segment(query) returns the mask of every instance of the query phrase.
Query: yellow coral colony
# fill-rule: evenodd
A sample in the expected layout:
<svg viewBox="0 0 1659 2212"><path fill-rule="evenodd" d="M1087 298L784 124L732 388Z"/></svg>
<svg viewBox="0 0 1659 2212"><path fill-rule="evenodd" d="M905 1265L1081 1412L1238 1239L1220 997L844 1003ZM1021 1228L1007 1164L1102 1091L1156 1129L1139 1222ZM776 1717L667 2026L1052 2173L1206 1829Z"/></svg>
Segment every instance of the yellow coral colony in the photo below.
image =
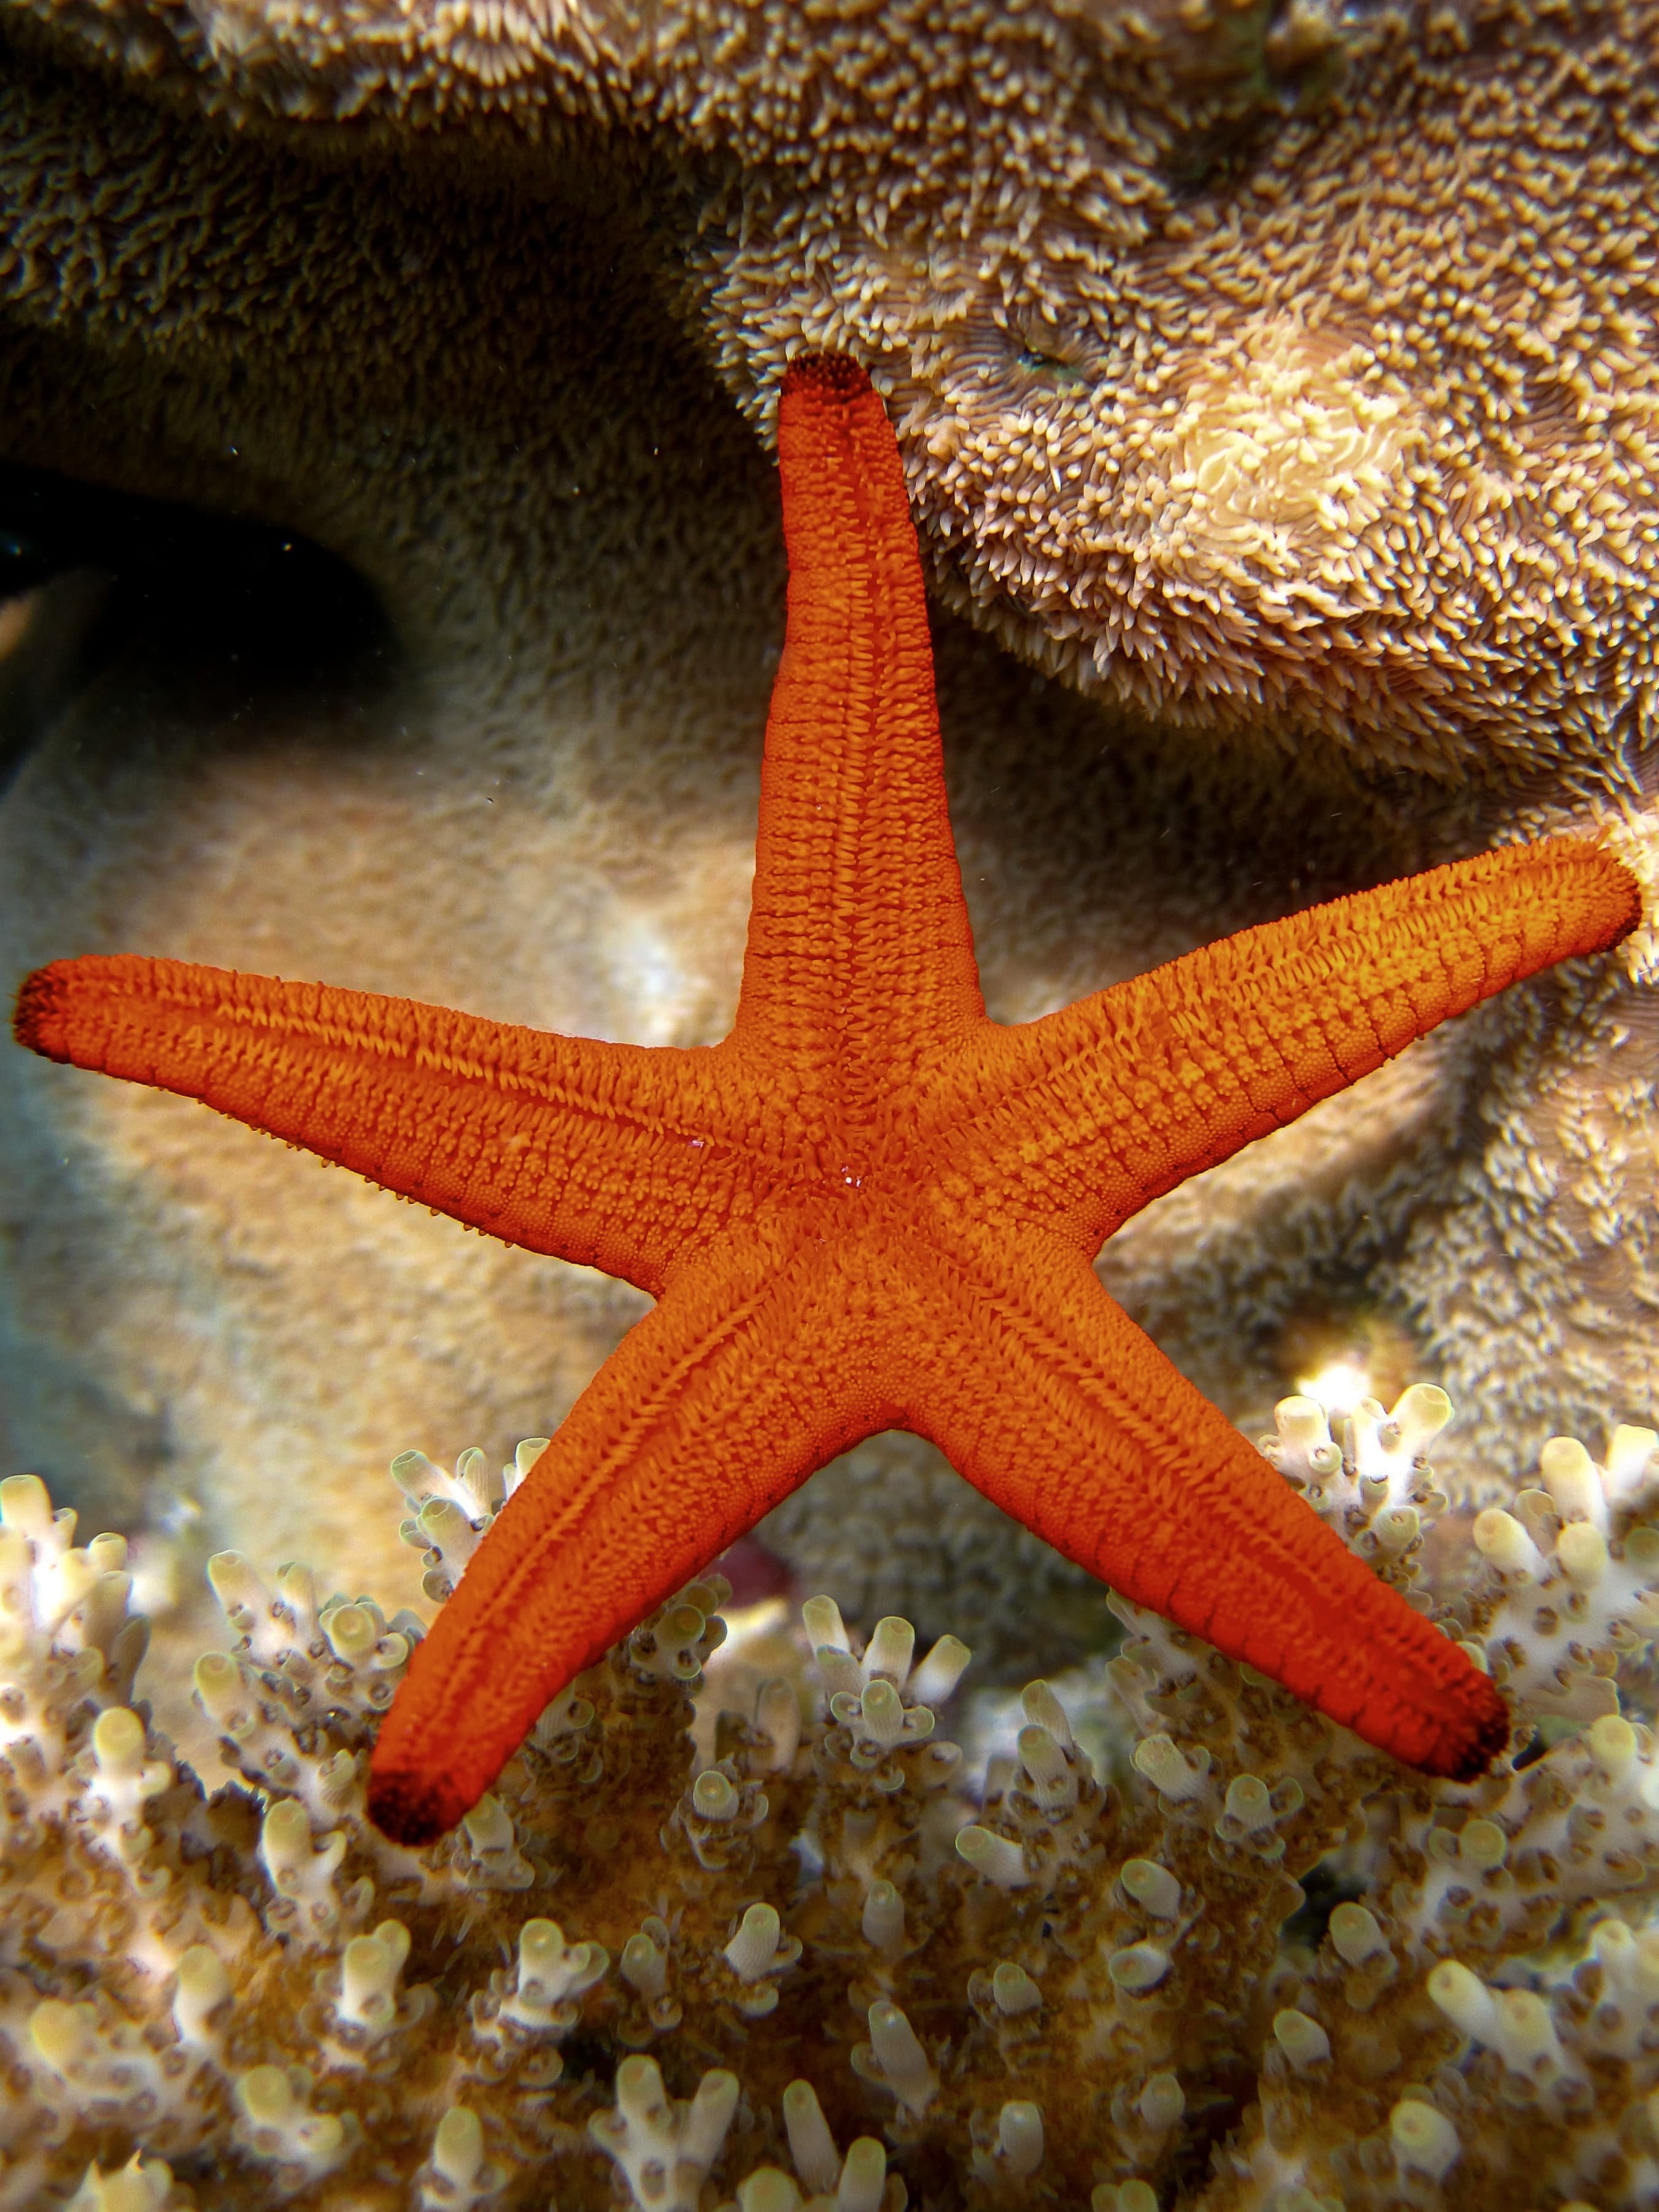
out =
<svg viewBox="0 0 1659 2212"><path fill-rule="evenodd" d="M546 1711L500 1784L451 1838L419 1854L389 1844L364 1818L366 1753L420 1626L285 1566L269 1584L238 1554L212 1563L230 1644L196 1662L196 1699L231 1778L210 1798L132 1700L145 1636L118 1536L82 1546L34 1477L0 1485L0 2208L99 2212L614 2205L644 2212L900 2212L905 2203L1092 2204L1094 2212L1640 2211L1659 2185L1659 1749L1650 1724L1659 1617L1659 1436L1618 1428L1599 1462L1576 1439L1552 1439L1532 1484L1476 1521L1473 1547L1435 1544L1444 1499L1425 1454L1450 1413L1443 1392L1414 1385L1388 1413L1368 1400L1335 1440L1312 1400L1286 1400L1263 1450L1365 1560L1460 1638L1516 1701L1519 1759L1470 1787L1427 1784L1179 1630L1115 1600L1131 1638L1111 1664L987 1702L961 1689L971 1655L949 1635L921 1656L902 1619L853 1636L830 1598L808 1601L791 1637L777 1601L746 1614L730 1651L717 1577L684 1591ZM394 1463L431 1599L441 1603L542 1440L500 1471L469 1451L451 1476L414 1451ZM990 1749L970 1761L936 1725L946 1706Z"/></svg>

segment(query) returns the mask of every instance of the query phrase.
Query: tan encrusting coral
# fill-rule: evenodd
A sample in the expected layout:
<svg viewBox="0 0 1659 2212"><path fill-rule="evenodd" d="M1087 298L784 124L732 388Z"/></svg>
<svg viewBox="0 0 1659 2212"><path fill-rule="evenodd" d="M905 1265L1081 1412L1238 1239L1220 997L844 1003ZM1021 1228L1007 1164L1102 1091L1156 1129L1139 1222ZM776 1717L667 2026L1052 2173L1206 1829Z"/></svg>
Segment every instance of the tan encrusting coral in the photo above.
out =
<svg viewBox="0 0 1659 2212"><path fill-rule="evenodd" d="M182 2207L633 2206L640 2212L898 2212L906 2201L976 2208L1092 2202L1095 2212L1383 2212L1389 2207L1638 2212L1659 2181L1659 1771L1649 1650L1659 1627L1659 1437L1619 1427L1598 1462L1574 1439L1553 1440L1534 1485L1449 1541L1428 1449L1450 1413L1442 1392L1415 1385L1390 1413L1367 1401L1336 1441L1313 1401L1286 1400L1265 1450L1354 1548L1490 1666L1516 1703L1515 1759L1471 1788L1426 1784L1190 1637L1123 1603L1125 1649L1063 1684L1030 1683L981 1773L936 1726L970 1662L954 1637L918 1658L909 1624L889 1617L860 1640L826 1597L808 1601L792 1644L772 1621L703 1686L727 1635L717 1576L684 1591L546 1712L491 1796L444 1844L415 1854L386 1844L363 1819L364 1754L421 1624L225 1554L213 1566L232 1645L197 1662L196 1696L232 1779L210 1796L132 1700L145 1638L119 1537L84 1545L32 1476L0 1486L0 2206L149 2212ZM500 1474L470 1452L450 1476L416 1453L394 1467L438 1602L539 1443Z"/></svg>
<svg viewBox="0 0 1659 2212"><path fill-rule="evenodd" d="M279 0L12 0L65 46L214 112L326 137L467 139L497 151L594 137L652 149L692 313L748 405L765 414L786 353L803 343L856 349L889 390L945 596L1042 662L1121 700L1205 725L1320 733L1419 769L1565 761L1593 775L1659 731L1650 642L1656 578L1655 214L1647 175L1659 131L1653 23L1641 0L1343 6L1335 0L1006 5L986 0L804 9L789 0L674 0L646 12L604 0L313 8Z"/></svg>

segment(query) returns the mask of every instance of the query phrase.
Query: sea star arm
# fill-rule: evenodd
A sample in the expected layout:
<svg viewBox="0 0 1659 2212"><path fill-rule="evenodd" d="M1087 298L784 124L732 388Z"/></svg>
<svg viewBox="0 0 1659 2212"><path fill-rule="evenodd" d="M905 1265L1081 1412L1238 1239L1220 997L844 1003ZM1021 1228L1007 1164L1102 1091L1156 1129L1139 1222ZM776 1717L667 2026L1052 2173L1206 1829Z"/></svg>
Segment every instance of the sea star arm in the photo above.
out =
<svg viewBox="0 0 1659 2212"><path fill-rule="evenodd" d="M131 955L60 961L31 975L21 992L14 1026L19 1041L47 1057L189 1096L506 1242L604 1269L656 1294L674 1262L773 1178L764 1161L718 1135L732 1117L715 1056L570 1038L389 997Z"/></svg>
<svg viewBox="0 0 1659 2212"><path fill-rule="evenodd" d="M369 1790L370 1814L386 1832L406 1842L428 1841L450 1827L478 1801L552 1697L835 1453L894 1417L871 1385L872 1363L849 1314L864 1302L817 1231L785 1214L715 1251L632 1330L585 1392L493 1527L415 1656L374 1749Z"/></svg>
<svg viewBox="0 0 1659 2212"><path fill-rule="evenodd" d="M1568 956L1597 952L1617 942L1640 920L1640 890L1630 872L1592 839L1562 837L1505 848L1341 899L1220 941L1009 1033L997 1107L978 1115L971 1149L991 1159L1002 1200L1014 1218L1068 1218L1089 1254L1139 1206L1356 1081L1448 1018Z"/></svg>
<svg viewBox="0 0 1659 2212"><path fill-rule="evenodd" d="M1365 1568L1250 1443L1181 1375L1102 1289L1086 1259L1058 1236L1008 1242L983 1237L950 1259L936 1254L914 1278L914 1340L926 1343L926 1360L900 1388L911 1420L995 1504L1124 1595L1175 1620L1416 1768L1467 1779L1482 1771L1509 1740L1509 1711L1490 1682L1450 1641Z"/></svg>
<svg viewBox="0 0 1659 2212"><path fill-rule="evenodd" d="M790 572L787 635L766 732L752 909L734 1045L787 1066L798 1098L854 1132L883 1117L894 1095L942 1045L985 1024L984 1008L946 803L925 597L901 465L881 401L861 369L838 356L808 356L790 365L779 401L778 445Z"/></svg>

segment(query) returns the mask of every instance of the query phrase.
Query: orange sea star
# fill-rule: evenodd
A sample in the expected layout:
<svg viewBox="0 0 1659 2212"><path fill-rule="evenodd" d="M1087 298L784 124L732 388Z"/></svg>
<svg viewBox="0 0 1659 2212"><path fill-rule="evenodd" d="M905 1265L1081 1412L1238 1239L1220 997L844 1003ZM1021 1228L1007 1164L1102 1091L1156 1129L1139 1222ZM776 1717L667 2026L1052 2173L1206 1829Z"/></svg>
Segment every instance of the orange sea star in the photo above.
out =
<svg viewBox="0 0 1659 2212"><path fill-rule="evenodd" d="M504 1240L623 1276L659 1300L601 1369L502 1515L411 1665L374 1752L369 1807L388 1834L420 1842L446 1831L479 1798L544 1705L571 1678L833 1455L887 1427L920 1431L1003 1510L1135 1600L1163 1612L1419 1768L1467 1778L1504 1746L1508 1710L1459 1650L1370 1574L1110 1299L1090 1265L1106 1237L1151 1199L1365 1074L1440 1021L1556 960L1613 944L1640 916L1635 879L1596 843L1565 838L1490 853L1241 933L1028 1024L1003 1028L985 1015L947 810L922 576L894 434L863 371L837 356L796 361L780 399L778 440L790 574L787 640L767 731L751 919L736 1026L717 1048L655 1049L569 1038L386 997L125 955L55 963L23 985L15 1034L42 1054L192 1096Z"/></svg>

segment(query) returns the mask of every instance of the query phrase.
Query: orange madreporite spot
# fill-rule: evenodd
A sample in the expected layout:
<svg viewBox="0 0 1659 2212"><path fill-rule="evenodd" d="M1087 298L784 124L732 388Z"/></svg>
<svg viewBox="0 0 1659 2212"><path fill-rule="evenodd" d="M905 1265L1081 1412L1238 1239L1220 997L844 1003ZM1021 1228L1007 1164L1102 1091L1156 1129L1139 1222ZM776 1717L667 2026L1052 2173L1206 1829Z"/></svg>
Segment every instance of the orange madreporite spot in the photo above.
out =
<svg viewBox="0 0 1659 2212"><path fill-rule="evenodd" d="M399 1000L127 955L55 963L23 985L15 1034L46 1056L189 1095L509 1243L608 1270L658 1300L595 1377L496 1524L410 1667L374 1752L369 1806L388 1834L422 1842L449 1828L483 1794L541 1709L568 1680L834 1455L875 1431L906 1426L933 1439L969 1481L1064 1553L1420 1769L1469 1778L1506 1744L1507 1707L1461 1651L1369 1573L1111 1300L1090 1265L1107 1236L1149 1200L1361 1077L1439 1022L1557 960L1612 945L1639 919L1635 879L1589 840L1504 848L1239 934L1022 1027L986 1018L947 810L921 569L894 434L863 372L845 358L815 355L790 368L778 433L790 576L787 639L766 736L752 913L736 1026L715 1048L642 1048L552 1035Z"/></svg>

